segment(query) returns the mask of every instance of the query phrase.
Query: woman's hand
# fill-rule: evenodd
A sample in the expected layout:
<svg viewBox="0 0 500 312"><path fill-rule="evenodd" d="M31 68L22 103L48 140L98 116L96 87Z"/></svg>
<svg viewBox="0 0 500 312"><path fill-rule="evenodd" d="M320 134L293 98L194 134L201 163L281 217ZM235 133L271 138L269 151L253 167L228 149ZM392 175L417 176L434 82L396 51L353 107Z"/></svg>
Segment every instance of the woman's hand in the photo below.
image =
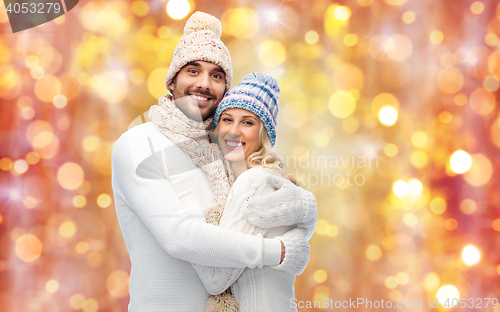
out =
<svg viewBox="0 0 500 312"><path fill-rule="evenodd" d="M316 206L316 201L313 194L295 185L287 179L269 175L266 179L267 184L276 189L272 192L262 196L250 198L248 206L242 213L248 222L255 226L263 228L272 228L284 226L289 226L301 223L307 223L315 216Z"/></svg>
<svg viewBox="0 0 500 312"><path fill-rule="evenodd" d="M283 271L291 275L300 275L306 267L310 257L310 246L305 236L306 229L301 228L297 228L289 231L280 236L274 238L280 240L282 244L282 262L278 265L272 267L272 268ZM286 257L284 257L284 251L286 248Z"/></svg>

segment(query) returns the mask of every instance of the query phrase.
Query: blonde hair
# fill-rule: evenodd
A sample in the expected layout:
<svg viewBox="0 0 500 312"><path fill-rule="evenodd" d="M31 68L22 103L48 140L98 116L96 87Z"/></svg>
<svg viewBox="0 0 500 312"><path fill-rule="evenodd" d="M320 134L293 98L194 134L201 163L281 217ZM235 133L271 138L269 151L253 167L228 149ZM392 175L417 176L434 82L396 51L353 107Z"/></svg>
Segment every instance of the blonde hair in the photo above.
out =
<svg viewBox="0 0 500 312"><path fill-rule="evenodd" d="M298 182L291 174L287 174L284 168L284 164L280 156L271 151L271 143L269 137L262 121L260 121L259 137L259 141L260 149L257 151L249 155L246 159L246 164L249 169L254 167L261 166L264 168L268 169L274 174L285 178L289 180L293 183L298 186ZM219 127L220 123L219 123L214 131L217 132Z"/></svg>

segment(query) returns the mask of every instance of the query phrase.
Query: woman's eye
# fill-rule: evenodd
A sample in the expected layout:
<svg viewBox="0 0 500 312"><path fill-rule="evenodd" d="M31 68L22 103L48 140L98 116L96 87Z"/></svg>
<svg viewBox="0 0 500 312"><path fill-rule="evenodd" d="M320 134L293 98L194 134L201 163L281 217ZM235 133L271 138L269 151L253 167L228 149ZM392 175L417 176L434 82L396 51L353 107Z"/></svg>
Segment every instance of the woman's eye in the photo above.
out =
<svg viewBox="0 0 500 312"><path fill-rule="evenodd" d="M231 122L231 119L227 118L226 118L221 119L225 122Z"/></svg>
<svg viewBox="0 0 500 312"><path fill-rule="evenodd" d="M244 121L244 124L251 125L252 125L254 124L250 121Z"/></svg>

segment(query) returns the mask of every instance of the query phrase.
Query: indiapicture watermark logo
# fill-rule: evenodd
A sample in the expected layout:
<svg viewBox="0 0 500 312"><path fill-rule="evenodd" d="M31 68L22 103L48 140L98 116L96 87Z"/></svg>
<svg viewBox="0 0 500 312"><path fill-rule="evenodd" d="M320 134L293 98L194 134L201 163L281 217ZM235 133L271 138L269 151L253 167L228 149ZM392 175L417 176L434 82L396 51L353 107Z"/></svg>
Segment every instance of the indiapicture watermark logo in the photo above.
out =
<svg viewBox="0 0 500 312"><path fill-rule="evenodd" d="M4 0L5 6L13 33L32 28L45 23L63 15L72 9L78 4L79 0Z"/></svg>

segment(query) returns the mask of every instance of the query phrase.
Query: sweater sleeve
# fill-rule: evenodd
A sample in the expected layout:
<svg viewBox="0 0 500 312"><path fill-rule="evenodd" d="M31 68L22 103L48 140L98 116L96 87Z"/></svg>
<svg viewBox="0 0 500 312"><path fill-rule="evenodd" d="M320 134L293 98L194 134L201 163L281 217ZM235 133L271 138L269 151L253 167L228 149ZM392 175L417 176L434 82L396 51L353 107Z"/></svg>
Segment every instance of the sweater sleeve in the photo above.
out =
<svg viewBox="0 0 500 312"><path fill-rule="evenodd" d="M259 236L266 235L268 229L257 227L248 222L244 217L243 213L250 203L261 195L272 192L273 188L267 184L269 180L265 178L270 174L258 168L254 168L247 171L239 177L231 190L221 221L220 226L231 230L245 233L249 233ZM281 264L272 266L273 269L280 270L291 275L300 275L305 268L310 256L310 247L307 241L312 237L317 220L317 211L316 202L313 194L306 190L299 188L307 200L305 204L309 205L306 210L310 215L307 222L298 223L296 228L291 230L276 238L283 242L285 246L285 256L284 260ZM213 295L221 293L231 286L239 277L243 273L244 269L231 268L222 268L202 266L192 264L208 292Z"/></svg>
<svg viewBox="0 0 500 312"><path fill-rule="evenodd" d="M272 268L294 275L300 275L306 267L310 257L310 247L308 243L309 239L312 237L317 221L317 209L315 200L309 202L314 205L309 208L310 212L312 215L308 222L298 224L296 228L278 237L283 243L285 247L285 257L282 263L278 265L272 266ZM306 195L314 197L309 191L303 190L309 194Z"/></svg>
<svg viewBox="0 0 500 312"><path fill-rule="evenodd" d="M189 262L201 265L223 267L243 268L247 267L252 268L279 264L281 252L281 245L279 240L253 236L235 232L219 227L205 223L201 220L190 218L182 214L182 208L180 202L168 181L164 179L159 167L150 169L146 175L137 173L137 169L140 163L152 154L148 142L148 138L125 133L115 144L112 154L112 178L113 190L138 216L164 250L172 256Z"/></svg>
<svg viewBox="0 0 500 312"><path fill-rule="evenodd" d="M231 190L221 221L220 226L231 230L259 236L266 235L268 229L254 226L244 218L244 212L248 207L251 202L265 194L277 193L269 183L269 180L265 178L271 174L259 168L255 168L247 171L239 177ZM305 209L310 215L307 219L308 221L296 225L296 228L287 232L278 238L282 241L285 246L286 253L283 263L272 267L275 269L283 271L291 275L298 275L302 273L309 259L310 251L308 241L311 237L315 227L317 219L317 213L316 202L312 193L301 188L298 188L303 197L308 199L303 205L310 205ZM213 295L221 293L231 286L238 278L242 274L245 269L222 268L201 266L193 264L193 266L208 292Z"/></svg>
<svg viewBox="0 0 500 312"><path fill-rule="evenodd" d="M253 170L240 175L230 191L221 221L219 226L233 231L255 235L260 238L267 233L268 229L259 228L249 223L243 216L243 211L247 208L250 201L257 196L261 195L266 186L262 176L257 170ZM226 268L202 266L193 264L194 268L204 285L208 293L212 295L216 295L221 293L231 286L235 282L245 269L237 268Z"/></svg>
<svg viewBox="0 0 500 312"><path fill-rule="evenodd" d="M290 181L282 177L270 176L268 181L276 190L276 191L258 198L254 198L244 213L245 217L250 223L263 228L270 228L295 225L303 223L308 223L314 216L316 208L316 202L313 194L296 185Z"/></svg>

